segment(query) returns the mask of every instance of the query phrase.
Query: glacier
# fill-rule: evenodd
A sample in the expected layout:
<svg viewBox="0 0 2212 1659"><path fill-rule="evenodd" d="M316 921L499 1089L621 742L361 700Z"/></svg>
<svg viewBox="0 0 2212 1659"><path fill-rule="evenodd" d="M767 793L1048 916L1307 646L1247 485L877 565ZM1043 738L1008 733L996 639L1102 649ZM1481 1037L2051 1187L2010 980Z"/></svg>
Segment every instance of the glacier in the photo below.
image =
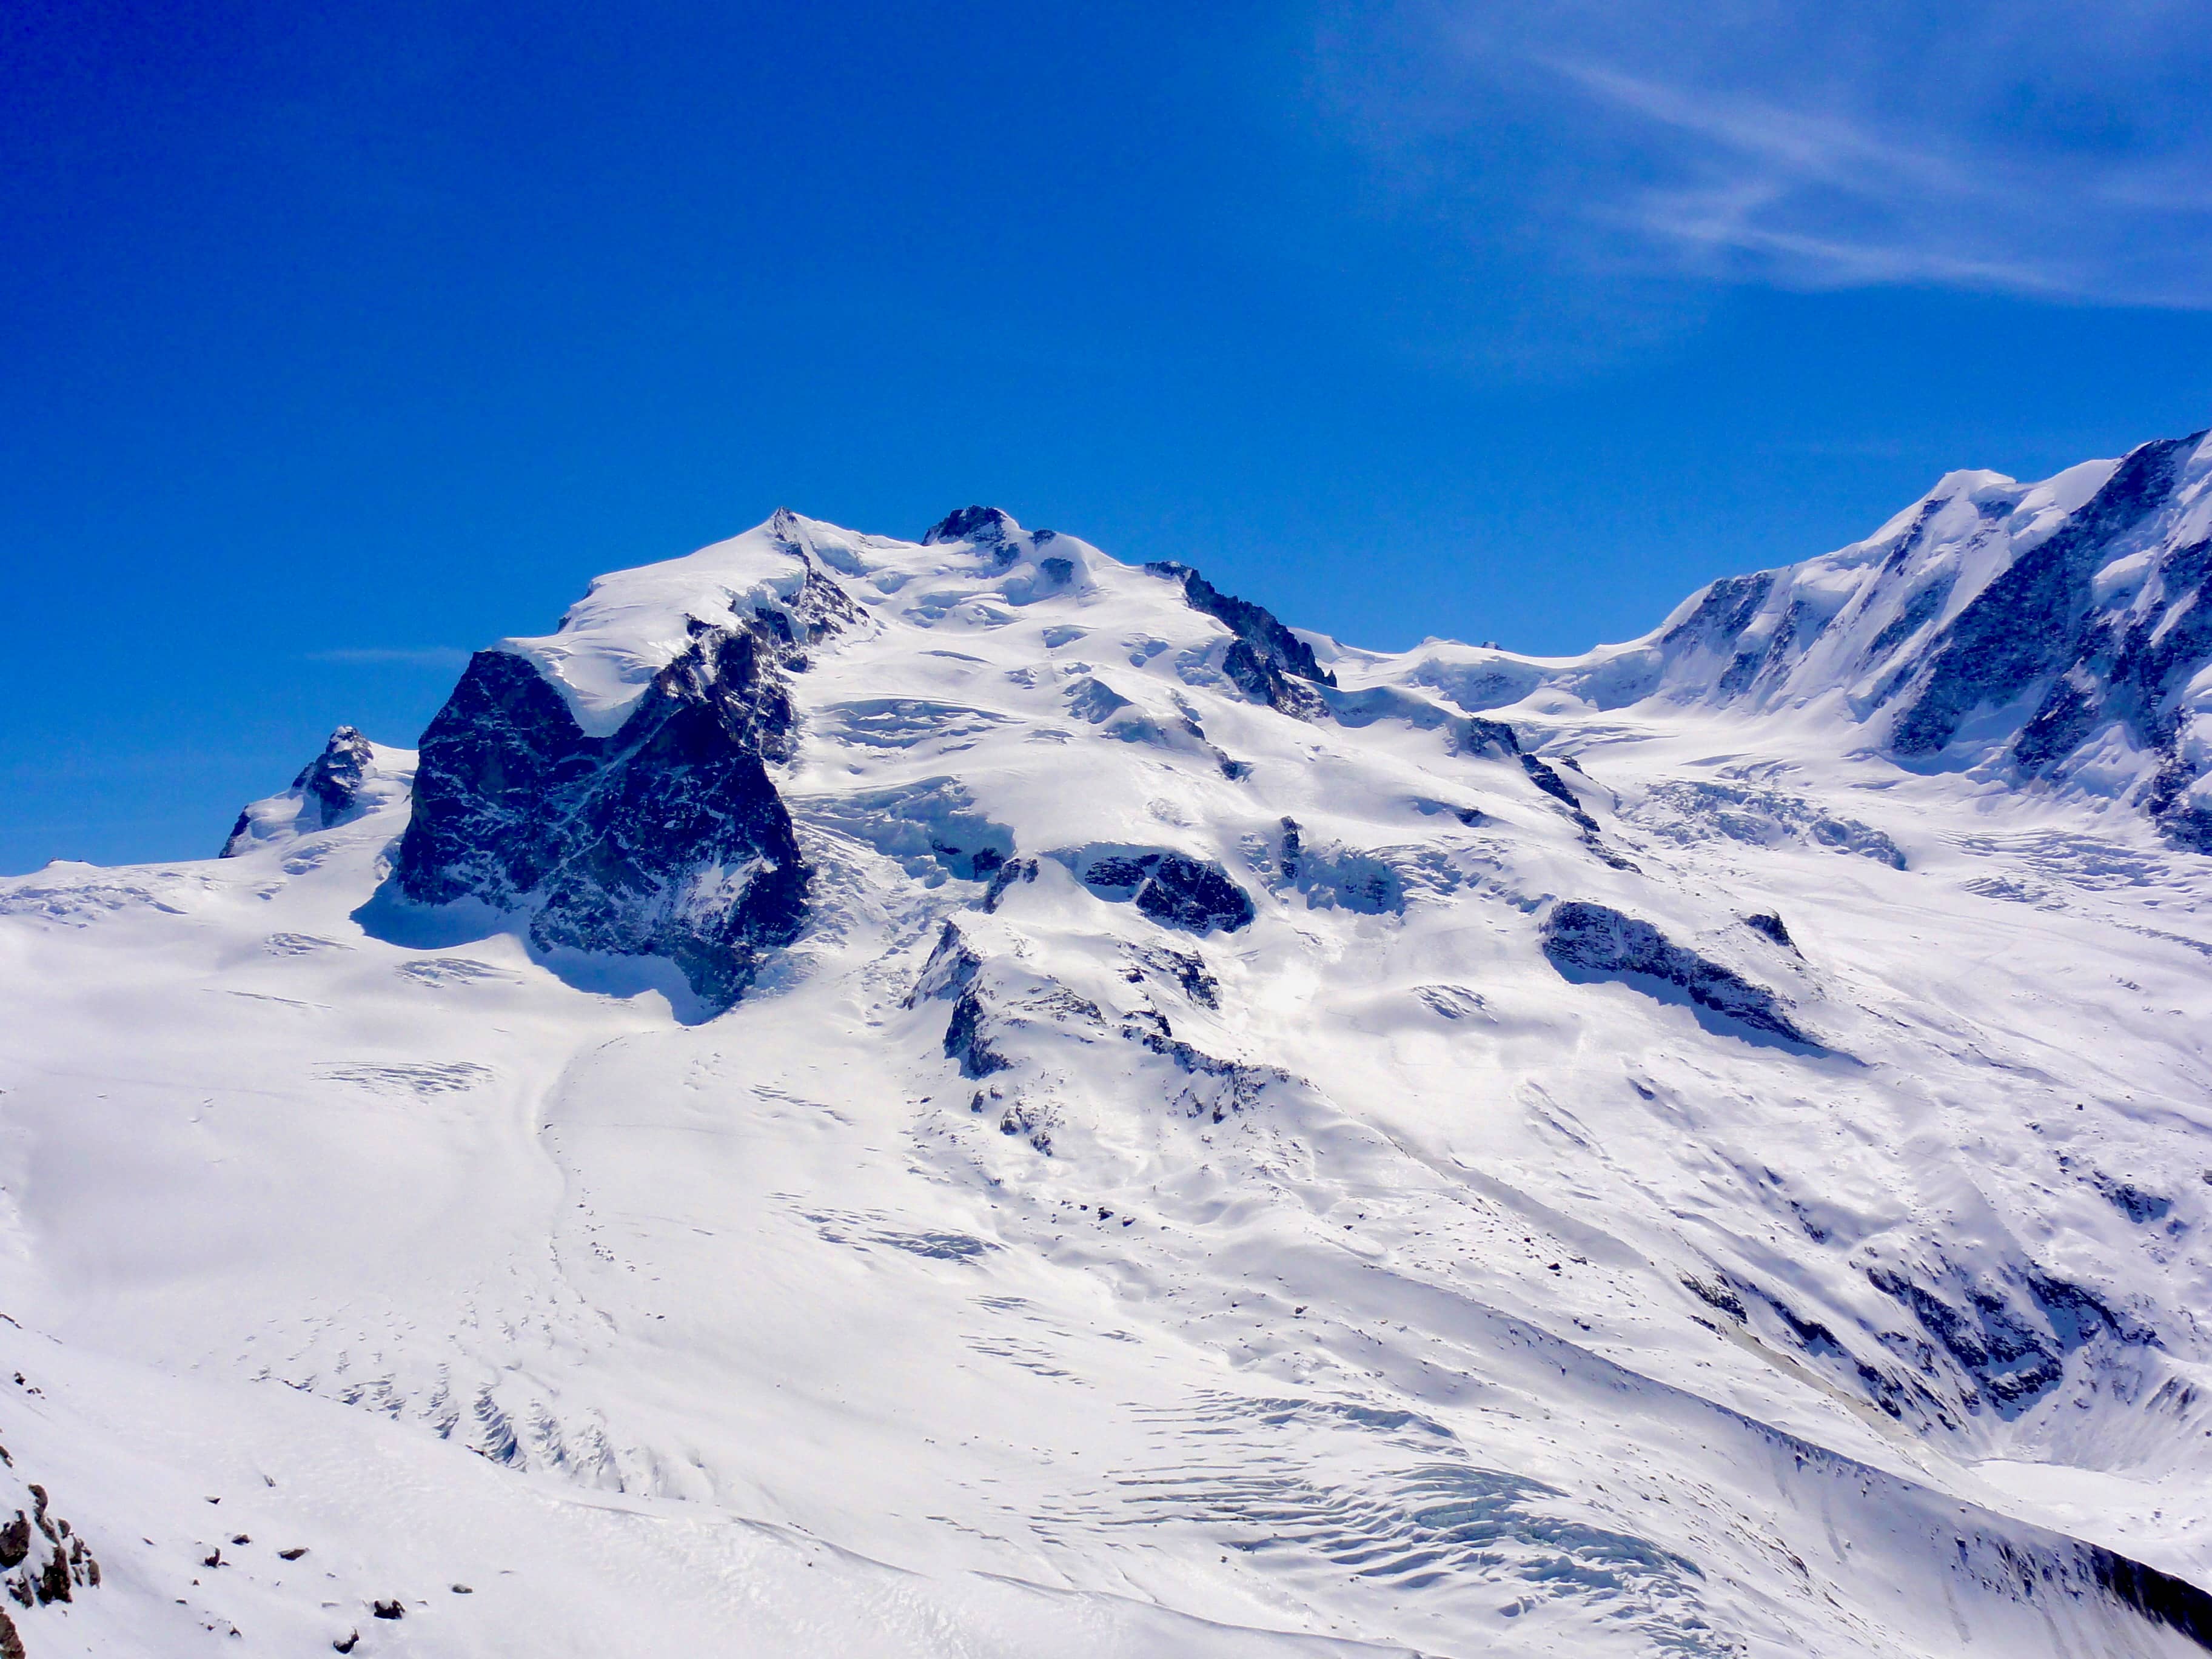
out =
<svg viewBox="0 0 2212 1659"><path fill-rule="evenodd" d="M1643 640L1554 659L1437 641L1379 653L1292 626L1178 560L1136 564L978 506L902 541L785 513L684 558L601 576L552 631L479 651L414 750L341 728L286 791L247 806L216 858L114 870L63 863L1 882L0 1652L388 1655L2180 1655L2212 1648L2212 1024L2211 444L2200 434L2030 483L1961 471L1850 548L1700 589Z"/></svg>

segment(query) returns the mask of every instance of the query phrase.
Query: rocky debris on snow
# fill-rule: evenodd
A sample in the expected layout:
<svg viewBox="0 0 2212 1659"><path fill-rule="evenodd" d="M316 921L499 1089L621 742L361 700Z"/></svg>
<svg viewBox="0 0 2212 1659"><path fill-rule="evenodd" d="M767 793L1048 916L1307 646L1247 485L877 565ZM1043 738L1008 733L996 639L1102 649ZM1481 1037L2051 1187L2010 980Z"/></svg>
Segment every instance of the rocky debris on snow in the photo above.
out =
<svg viewBox="0 0 2212 1659"><path fill-rule="evenodd" d="M1125 1018L1121 1034L1151 1052L1170 1060L1178 1071L1194 1080L1179 1091L1176 1103L1188 1117L1209 1117L1216 1124L1255 1103L1269 1085L1287 1085L1296 1080L1280 1067L1230 1060L1210 1054L1175 1036L1169 1019L1156 1009L1140 1009Z"/></svg>
<svg viewBox="0 0 2212 1659"><path fill-rule="evenodd" d="M1164 948L1144 948L1124 945L1123 951L1127 960L1122 977L1131 984L1142 984L1154 976L1176 985L1194 1005L1212 1011L1219 1006L1219 981L1197 951L1183 952Z"/></svg>
<svg viewBox="0 0 2212 1659"><path fill-rule="evenodd" d="M1607 907L1584 900L1557 903L1542 925L1542 950L1548 959L1566 975L1583 974L1620 980L1634 986L1639 979L1675 987L1698 1006L1753 1030L1807 1046L1819 1046L1790 1017L1778 994L1749 981L1732 969L1671 941L1653 925Z"/></svg>
<svg viewBox="0 0 2212 1659"><path fill-rule="evenodd" d="M10 1468L0 1480L15 1483L21 1493L10 1519L0 1523L0 1581L9 1597L21 1607L72 1601L75 1590L97 1588L102 1581L100 1564L69 1522L51 1513L48 1492L41 1484L19 1482Z"/></svg>
<svg viewBox="0 0 2212 1659"><path fill-rule="evenodd" d="M2095 1374L2127 1365L2130 1354L2160 1346L2155 1333L2135 1322L2090 1289L2033 1267L2018 1267L2009 1280L1966 1272L1940 1258L1932 1269L1915 1271L1902 1266L1869 1266L1868 1282L1909 1310L1932 1344L1886 1337L1892 1346L1917 1358L1926 1373L1938 1352L1957 1367L1961 1403L1969 1413L1987 1407L2002 1420L2014 1419L2069 1379L2069 1359L2079 1354L2094 1362L2074 1373L2093 1386Z"/></svg>

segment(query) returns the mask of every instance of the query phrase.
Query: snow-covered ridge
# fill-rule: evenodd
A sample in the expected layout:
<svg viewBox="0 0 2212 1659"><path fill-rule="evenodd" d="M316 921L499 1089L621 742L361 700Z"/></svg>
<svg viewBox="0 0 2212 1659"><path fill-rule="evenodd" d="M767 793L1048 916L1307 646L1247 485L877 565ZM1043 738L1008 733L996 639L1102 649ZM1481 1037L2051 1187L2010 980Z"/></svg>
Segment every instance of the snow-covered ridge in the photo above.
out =
<svg viewBox="0 0 2212 1659"><path fill-rule="evenodd" d="M967 534L930 532L919 544L865 535L780 509L760 526L678 559L599 576L550 635L504 640L495 647L532 661L562 694L582 731L593 737L611 736L656 676L690 643L696 623L721 625L761 614L784 615L802 600L810 575L840 577L854 582L861 597L884 600L920 583L921 607L945 599L939 584L955 584L962 602L1019 605L1079 585L1097 550L1048 531L1031 535L994 510L967 509L978 516L963 526L957 514L945 522Z"/></svg>
<svg viewBox="0 0 2212 1659"><path fill-rule="evenodd" d="M1790 567L1718 580L1695 593L1646 637L1568 659L1540 659L1437 641L1367 665L1371 678L1433 688L1470 711L1532 702L1607 711L1656 701L1771 714L1805 712L1911 765L1987 771L2013 782L2045 779L2083 799L2123 802L2145 810L2180 845L2212 851L2212 799L2203 781L2212 763L2212 614L2199 601L2212 568L2212 443L2201 434L2143 446L2122 460L2087 462L2030 485L1985 471L1954 472L1864 541Z"/></svg>
<svg viewBox="0 0 2212 1659"><path fill-rule="evenodd" d="M2212 848L2212 623L2200 606L2212 533L2212 447L2201 433L2024 484L1987 471L1954 471L1863 541L1795 565L1710 583L1641 640L1552 660L1435 641L1395 657L1351 650L1316 635L1330 661L1342 660L1364 690L1386 686L1440 696L1468 714L1573 701L1601 712L1656 700L1764 713L1813 713L1906 763L2048 779L2078 795L2142 807L2185 846ZM501 643L540 666L588 734L611 734L650 681L684 646L693 623L775 612L797 600L811 570L847 579L872 606L920 583L932 603L1020 606L1103 581L1120 589L1133 572L1074 538L1026 532L1002 514L971 507L916 544L857 534L782 511L756 530L676 561L600 578L553 635ZM1324 675L1307 652L1304 678Z"/></svg>

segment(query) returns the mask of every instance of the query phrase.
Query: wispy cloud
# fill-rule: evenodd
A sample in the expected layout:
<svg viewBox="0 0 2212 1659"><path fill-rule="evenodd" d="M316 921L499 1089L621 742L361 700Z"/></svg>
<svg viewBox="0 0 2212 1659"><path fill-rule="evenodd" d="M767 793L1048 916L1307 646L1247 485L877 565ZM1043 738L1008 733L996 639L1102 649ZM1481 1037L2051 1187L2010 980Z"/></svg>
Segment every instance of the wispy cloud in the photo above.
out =
<svg viewBox="0 0 2212 1659"><path fill-rule="evenodd" d="M1899 0L1848 0L1820 9L1786 0L1707 0L1695 9L1644 0L1416 0L1324 33L1323 61L1340 109L1414 191L1443 192L1555 256L1589 267L1802 288L1918 283L2141 306L2212 307L2212 35L2195 0L2118 0L2099 6L2048 0L1930 8Z"/></svg>
<svg viewBox="0 0 2212 1659"><path fill-rule="evenodd" d="M343 665L395 665L449 671L466 665L471 653L457 647L368 647L328 649L305 653L305 660Z"/></svg>

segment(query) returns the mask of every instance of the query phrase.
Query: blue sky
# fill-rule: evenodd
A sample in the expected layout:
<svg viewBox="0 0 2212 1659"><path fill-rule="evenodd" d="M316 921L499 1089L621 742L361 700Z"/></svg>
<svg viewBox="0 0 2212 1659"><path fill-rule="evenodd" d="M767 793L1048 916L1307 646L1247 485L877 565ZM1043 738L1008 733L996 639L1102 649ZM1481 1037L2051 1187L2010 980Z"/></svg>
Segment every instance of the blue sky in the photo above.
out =
<svg viewBox="0 0 2212 1659"><path fill-rule="evenodd" d="M410 744L476 644L549 627L592 573L683 552L787 506L865 529L911 535L952 505L988 501L1133 558L1180 557L1297 623L1389 647L1437 633L1554 653L1640 633L1708 577L1801 557L1860 536L1954 465L2027 476L2212 423L2212 45L2193 5L1830 6L1486 3L1054 7L118 4L19 0L0 27L0 518L9 685L0 711L0 870L208 854L243 799L278 789L338 721Z"/></svg>

